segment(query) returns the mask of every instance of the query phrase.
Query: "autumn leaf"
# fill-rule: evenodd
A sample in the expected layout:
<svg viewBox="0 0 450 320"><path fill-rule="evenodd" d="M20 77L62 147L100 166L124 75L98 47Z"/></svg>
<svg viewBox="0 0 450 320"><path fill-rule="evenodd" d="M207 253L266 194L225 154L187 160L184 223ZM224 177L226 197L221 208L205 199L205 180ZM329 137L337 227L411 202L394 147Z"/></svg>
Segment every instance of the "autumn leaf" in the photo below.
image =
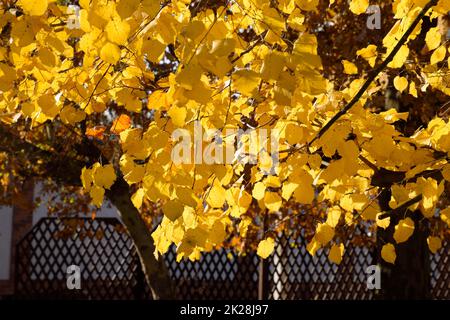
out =
<svg viewBox="0 0 450 320"><path fill-rule="evenodd" d="M395 248L392 244L388 243L383 246L381 251L381 255L384 261L388 262L389 263L394 264L396 259L396 253Z"/></svg>
<svg viewBox="0 0 450 320"><path fill-rule="evenodd" d="M344 246L342 243L338 245L336 244L334 244L331 248L329 254L329 260L336 264L340 264L342 260L342 258L344 251Z"/></svg>
<svg viewBox="0 0 450 320"><path fill-rule="evenodd" d="M17 3L24 11L27 14L34 16L40 16L44 14L47 10L48 4L48 0L38 0L40 1L32 0L19 0Z"/></svg>
<svg viewBox="0 0 450 320"><path fill-rule="evenodd" d="M119 47L115 44L108 42L101 48L100 52L100 56L102 60L111 64L115 64L120 60L121 56L121 51Z"/></svg>
<svg viewBox="0 0 450 320"><path fill-rule="evenodd" d="M402 77L398 76L394 78L394 86L398 91L403 92L408 86L408 80L404 77Z"/></svg>
<svg viewBox="0 0 450 320"><path fill-rule="evenodd" d="M86 135L86 136L100 140L103 140L104 138L104 133L106 129L106 127L102 126L94 126L96 127L88 128L87 128L85 133Z"/></svg>
<svg viewBox="0 0 450 320"><path fill-rule="evenodd" d="M395 227L394 238L397 243L405 242L406 241L410 238L414 231L415 227L414 222L412 219L408 217L408 218L400 220L398 224Z"/></svg>
<svg viewBox="0 0 450 320"><path fill-rule="evenodd" d="M442 242L440 238L438 237L431 236L427 238L427 242L430 250L434 255L442 246Z"/></svg>
<svg viewBox="0 0 450 320"><path fill-rule="evenodd" d="M351 62L346 60L342 60L342 63L344 67L344 72L347 74L356 74L358 73L358 69L355 64Z"/></svg>
<svg viewBox="0 0 450 320"><path fill-rule="evenodd" d="M366 12L367 9L369 5L369 1L367 0L351 0L350 5L350 10L355 14L359 15Z"/></svg>
<svg viewBox="0 0 450 320"><path fill-rule="evenodd" d="M257 253L261 258L266 259L273 251L275 246L275 242L273 238L270 237L260 242L258 245Z"/></svg>
<svg viewBox="0 0 450 320"><path fill-rule="evenodd" d="M131 127L131 119L128 115L124 114L123 114L114 120L112 125L110 131L115 134L119 134L123 131Z"/></svg>

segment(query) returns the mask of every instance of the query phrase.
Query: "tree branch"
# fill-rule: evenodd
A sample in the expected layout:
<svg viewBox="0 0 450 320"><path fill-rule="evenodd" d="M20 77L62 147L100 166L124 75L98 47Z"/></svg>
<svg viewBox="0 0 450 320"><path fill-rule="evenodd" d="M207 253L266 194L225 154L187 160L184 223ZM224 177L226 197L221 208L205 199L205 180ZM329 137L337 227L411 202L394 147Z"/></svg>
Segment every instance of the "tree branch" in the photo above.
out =
<svg viewBox="0 0 450 320"><path fill-rule="evenodd" d="M245 55L254 49L255 47L263 42L265 36L267 35L268 31L269 30L265 30L259 35L257 40L254 42L246 49L233 59L231 61L232 64L239 60Z"/></svg>
<svg viewBox="0 0 450 320"><path fill-rule="evenodd" d="M433 6L437 4L438 0L431 0L425 5L419 14L405 33L388 56L383 62L383 63L369 73L369 77L368 78L360 89L350 102L341 110L329 121L328 121L324 127L322 127L318 134L310 141L309 146L311 145L328 131L334 123L350 110L359 100L371 84L376 78L381 71L387 67L387 66L393 59L400 49L407 41L409 37L419 23L423 18L429 9Z"/></svg>
<svg viewBox="0 0 450 320"><path fill-rule="evenodd" d="M381 213L378 219L382 220L402 211L407 209L408 207L417 203L421 201L423 197L421 196L423 195L419 195L409 200L398 207L394 209Z"/></svg>

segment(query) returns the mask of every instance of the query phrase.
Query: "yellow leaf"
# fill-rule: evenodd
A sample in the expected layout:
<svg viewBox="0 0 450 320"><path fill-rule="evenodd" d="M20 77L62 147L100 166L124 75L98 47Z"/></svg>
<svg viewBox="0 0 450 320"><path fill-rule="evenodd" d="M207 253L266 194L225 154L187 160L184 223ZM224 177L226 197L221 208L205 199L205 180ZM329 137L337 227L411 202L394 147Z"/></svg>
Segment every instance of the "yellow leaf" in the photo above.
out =
<svg viewBox="0 0 450 320"><path fill-rule="evenodd" d="M340 204L342 208L350 212L353 212L353 210L358 210L356 211L362 210L365 206L367 204L368 200L366 196L362 194L350 194L343 196L340 200Z"/></svg>
<svg viewBox="0 0 450 320"><path fill-rule="evenodd" d="M414 82L411 82L409 86L409 94L410 94L416 98L418 97L418 94L416 86Z"/></svg>
<svg viewBox="0 0 450 320"><path fill-rule="evenodd" d="M280 15L277 10L268 6L264 6L262 13L264 17L264 26L269 26L270 30L277 34L281 33L284 29L284 21L283 16Z"/></svg>
<svg viewBox="0 0 450 320"><path fill-rule="evenodd" d="M386 122L387 123L393 123L399 120L404 120L405 122L408 118L409 114L408 112L400 113L395 109L390 109L387 111L379 113L381 114Z"/></svg>
<svg viewBox="0 0 450 320"><path fill-rule="evenodd" d="M282 202L282 198L280 197L278 193L274 192L267 192L265 193L264 202L265 206L269 209L269 212L275 212L279 210L281 206Z"/></svg>
<svg viewBox="0 0 450 320"><path fill-rule="evenodd" d="M305 170L299 170L291 177L292 181L299 185L294 192L294 197L299 203L306 204L311 204L315 197L315 190L313 186L312 187L313 180L312 176Z"/></svg>
<svg viewBox="0 0 450 320"><path fill-rule="evenodd" d="M333 239L335 232L334 233L334 228L329 225L325 223L320 223L317 227L315 237L318 242L322 245L325 245Z"/></svg>
<svg viewBox="0 0 450 320"><path fill-rule="evenodd" d="M440 211L440 216L441 220L445 222L450 228L450 207L445 209L444 209Z"/></svg>
<svg viewBox="0 0 450 320"><path fill-rule="evenodd" d="M279 188L281 186L281 182L278 176L269 176L264 180L264 184L266 187L273 188Z"/></svg>
<svg viewBox="0 0 450 320"><path fill-rule="evenodd" d="M130 32L130 25L125 21L123 21L119 18L116 17L107 23L105 30L107 35L108 40L118 45L122 45L126 44L128 36Z"/></svg>
<svg viewBox="0 0 450 320"><path fill-rule="evenodd" d="M129 116L125 114L123 114L114 120L114 121L111 127L111 132L115 134L119 134L123 131L127 129L131 126L131 120Z"/></svg>
<svg viewBox="0 0 450 320"><path fill-rule="evenodd" d="M264 198L266 187L263 182L257 182L254 186L253 188L252 195L256 200L261 200Z"/></svg>
<svg viewBox="0 0 450 320"><path fill-rule="evenodd" d="M56 105L55 97L51 94L47 94L40 96L37 102L42 111L48 118L53 119L57 115L60 110L60 107Z"/></svg>
<svg viewBox="0 0 450 320"><path fill-rule="evenodd" d="M430 59L430 64L433 65L440 62L445 58L447 50L445 46L442 46L440 47L434 51Z"/></svg>
<svg viewBox="0 0 450 320"><path fill-rule="evenodd" d="M422 195L422 200L420 203L420 208L422 213L425 217L429 218L433 216L435 211L435 207L440 196L444 190L444 183L442 182L438 184L436 180L432 178L426 178L420 177L417 181L417 187Z"/></svg>
<svg viewBox="0 0 450 320"><path fill-rule="evenodd" d="M184 205L178 200L171 200L162 206L162 210L164 214L169 220L174 221L182 215L184 210Z"/></svg>
<svg viewBox="0 0 450 320"><path fill-rule="evenodd" d="M442 36L439 30L439 27L434 27L436 28L432 28L427 32L425 40L429 50L434 50L440 46Z"/></svg>
<svg viewBox="0 0 450 320"><path fill-rule="evenodd" d="M203 69L197 64L191 64L179 71L179 73L177 74L175 79L178 84L183 88L187 89L188 90L193 90L194 87L200 80Z"/></svg>
<svg viewBox="0 0 450 320"><path fill-rule="evenodd" d="M21 104L21 109L23 114L29 117L33 117L34 114L38 111L35 104L34 103L30 103L26 102Z"/></svg>
<svg viewBox="0 0 450 320"><path fill-rule="evenodd" d="M85 167L83 167L81 175L81 180L83 187L86 191L90 191L93 180L92 169L88 169Z"/></svg>
<svg viewBox="0 0 450 320"><path fill-rule="evenodd" d="M312 204L313 201L315 197L315 190L313 186L309 183L304 183L306 184L300 184L300 185L294 192L294 197L297 202L304 204Z"/></svg>
<svg viewBox="0 0 450 320"><path fill-rule="evenodd" d="M98 207L101 207L103 201L105 190L105 189L96 185L93 185L91 190L90 191L90 195L92 199L92 203Z"/></svg>
<svg viewBox="0 0 450 320"><path fill-rule="evenodd" d="M190 207L187 207L185 206L182 216L183 216L183 222L187 230L188 229L193 229L197 227L198 226L197 217L197 216L194 209Z"/></svg>
<svg viewBox="0 0 450 320"><path fill-rule="evenodd" d="M120 0L117 5L116 9L117 13L121 16L122 19L125 19L129 17L138 9L140 2L140 0Z"/></svg>
<svg viewBox="0 0 450 320"><path fill-rule="evenodd" d="M239 70L233 74L232 87L244 95L252 96L256 93L260 80L259 74L253 71L249 70Z"/></svg>
<svg viewBox="0 0 450 320"><path fill-rule="evenodd" d="M365 13L369 5L369 0L351 0L350 5L350 9L354 14L359 15Z"/></svg>
<svg viewBox="0 0 450 320"><path fill-rule="evenodd" d="M261 258L265 259L274 251L275 243L274 239L270 237L262 241L258 244L257 253Z"/></svg>
<svg viewBox="0 0 450 320"><path fill-rule="evenodd" d="M75 109L73 106L69 105L63 107L60 113L61 120L65 123L67 123L73 125L84 120L86 116L86 114L83 110Z"/></svg>
<svg viewBox="0 0 450 320"><path fill-rule="evenodd" d="M319 0L294 0L297 5L298 5L300 9L307 11L311 11L316 10L317 7L319 3Z"/></svg>
<svg viewBox="0 0 450 320"><path fill-rule="evenodd" d="M305 137L304 136L304 128L296 124L290 123L286 126L285 131L285 137L288 143L292 145L303 142Z"/></svg>
<svg viewBox="0 0 450 320"><path fill-rule="evenodd" d="M405 219L400 220L398 224L395 227L394 238L397 243L401 243L406 241L410 238L414 231L415 226L414 221L410 218L408 217Z"/></svg>
<svg viewBox="0 0 450 320"><path fill-rule="evenodd" d="M295 10L291 11L291 13L287 21L290 26L294 29L298 31L304 31L304 23L305 17L297 7Z"/></svg>
<svg viewBox="0 0 450 320"><path fill-rule="evenodd" d="M373 202L371 203L361 211L361 215L364 220L371 220L375 221L376 220L376 216L380 211L380 209L377 203L375 202Z"/></svg>
<svg viewBox="0 0 450 320"><path fill-rule="evenodd" d="M19 0L17 4L21 7L26 14L34 16L40 16L44 14L47 10L48 4L48 0Z"/></svg>
<svg viewBox="0 0 450 320"><path fill-rule="evenodd" d="M166 108L166 93L162 91L154 91L148 98L148 109L154 109L159 110L157 109L162 109Z"/></svg>
<svg viewBox="0 0 450 320"><path fill-rule="evenodd" d="M264 62L261 69L261 78L267 81L271 81L270 80L274 81L278 80L279 77L282 70L284 66L284 58L282 54L278 52L273 52L265 56Z"/></svg>
<svg viewBox="0 0 450 320"><path fill-rule="evenodd" d="M317 241L316 237L312 237L314 238L308 243L306 248L308 252L311 256L314 256L317 251L318 250L322 247L321 246L320 242Z"/></svg>
<svg viewBox="0 0 450 320"><path fill-rule="evenodd" d="M302 33L296 41L295 40L294 47L294 53L299 54L303 57L312 59L313 55L317 55L318 43L317 38L315 35L307 33Z"/></svg>
<svg viewBox="0 0 450 320"><path fill-rule="evenodd" d="M176 127L183 127L185 124L186 117L187 113L186 109L182 107L178 107L174 105L169 109L168 114L171 118L173 123Z"/></svg>
<svg viewBox="0 0 450 320"><path fill-rule="evenodd" d="M403 92L408 86L408 80L404 77L396 76L394 79L394 86L398 91Z"/></svg>
<svg viewBox="0 0 450 320"><path fill-rule="evenodd" d="M385 229L390 225L390 217L382 219L379 219L379 216L383 213L377 213L376 218L376 223L378 227Z"/></svg>
<svg viewBox="0 0 450 320"><path fill-rule="evenodd" d="M120 60L121 56L121 51L119 47L115 44L108 42L101 49L100 53L100 57L102 60L111 64L115 64Z"/></svg>
<svg viewBox="0 0 450 320"><path fill-rule="evenodd" d="M150 0L142 0L141 3L143 10L148 14L151 19L153 19L160 9L160 1Z"/></svg>
<svg viewBox="0 0 450 320"><path fill-rule="evenodd" d="M239 228L239 234L243 237L245 238L246 237L249 225L252 223L252 219L248 217L244 216L239 224L238 230Z"/></svg>
<svg viewBox="0 0 450 320"><path fill-rule="evenodd" d="M116 179L116 176L114 168L112 164L107 164L109 165L94 167L94 172L93 176L94 184L98 186L100 186L106 189L108 189L112 186Z"/></svg>
<svg viewBox="0 0 450 320"><path fill-rule="evenodd" d="M395 246L394 248L393 244L388 243L382 247L381 254L382 258L387 262L393 264L395 263L396 257Z"/></svg>
<svg viewBox="0 0 450 320"><path fill-rule="evenodd" d="M369 45L368 47L361 49L357 51L357 55L360 56L367 61L372 68L373 66L374 68L377 57L377 47L374 45Z"/></svg>
<svg viewBox="0 0 450 320"><path fill-rule="evenodd" d="M338 223L340 219L341 215L341 210L339 207L335 206L332 208L331 208L328 210L326 223L327 224L334 228Z"/></svg>
<svg viewBox="0 0 450 320"><path fill-rule="evenodd" d="M131 200L133 204L138 210L141 208L143 200L143 198L145 194L145 190L143 188L139 188L131 197Z"/></svg>
<svg viewBox="0 0 450 320"><path fill-rule="evenodd" d="M194 193L194 191L190 188L181 188L181 187L176 189L176 193L177 197L183 204L193 208L197 206L199 200Z"/></svg>
<svg viewBox="0 0 450 320"><path fill-rule="evenodd" d="M442 171L442 175L446 181L450 181L450 164L447 164L443 167Z"/></svg>
<svg viewBox="0 0 450 320"><path fill-rule="evenodd" d="M143 53L147 55L147 59L154 63L158 62L161 58L166 48L165 44L156 39L147 39L143 41L142 52Z"/></svg>
<svg viewBox="0 0 450 320"><path fill-rule="evenodd" d="M342 243L338 245L336 244L334 244L331 248L328 256L329 258L329 260L336 264L340 264L341 263L344 251L344 246Z"/></svg>
<svg viewBox="0 0 450 320"><path fill-rule="evenodd" d="M219 182L215 181L208 193L207 199L206 200L209 205L213 208L222 208L225 202L225 189L221 186Z"/></svg>
<svg viewBox="0 0 450 320"><path fill-rule="evenodd" d="M407 59L410 51L407 45L403 45L399 50L392 60L388 65L388 67L393 68L400 68L403 66Z"/></svg>
<svg viewBox="0 0 450 320"><path fill-rule="evenodd" d="M299 184L291 182L284 182L282 188L282 198L286 200L287 201L289 200L294 192L299 186Z"/></svg>
<svg viewBox="0 0 450 320"><path fill-rule="evenodd" d="M127 156L128 155L123 155L120 160L120 167L122 172L124 176L125 181L130 185L142 181L143 178L146 170L145 171L145 166L141 165L136 165L131 157Z"/></svg>
<svg viewBox="0 0 450 320"><path fill-rule="evenodd" d="M430 250L434 255L442 246L442 242L440 238L438 237L431 236L427 238L427 242Z"/></svg>
<svg viewBox="0 0 450 320"><path fill-rule="evenodd" d="M353 63L349 61L345 60L342 60L342 63L344 67L344 73L352 75L353 74L358 74L358 70L357 66Z"/></svg>

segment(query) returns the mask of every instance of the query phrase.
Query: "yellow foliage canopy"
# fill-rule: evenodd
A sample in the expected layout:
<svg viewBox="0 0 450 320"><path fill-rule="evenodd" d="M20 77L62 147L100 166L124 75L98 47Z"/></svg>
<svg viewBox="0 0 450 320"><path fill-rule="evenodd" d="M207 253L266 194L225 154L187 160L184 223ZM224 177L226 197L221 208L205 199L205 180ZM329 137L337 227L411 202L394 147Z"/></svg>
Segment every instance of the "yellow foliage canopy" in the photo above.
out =
<svg viewBox="0 0 450 320"><path fill-rule="evenodd" d="M393 7L395 23L380 46L370 43L356 47L352 57L340 57L346 81L339 81L326 75L316 33L307 25L310 14L318 9L319 1L257 1L237 0L215 8L191 9L190 1L108 0L81 1L77 28L67 27L67 7L59 1L18 0L14 11L3 6L0 12L3 45L0 49L0 120L2 125L15 126L26 120L31 131L39 133L44 123L63 123L84 138L99 141L104 165L95 160L80 173L83 186L96 206L101 206L105 193L120 178L129 184L132 203L140 210L150 204L159 208L164 217L153 235L157 254L164 254L172 243L177 246L179 258L197 259L201 253L221 246L232 234L243 239L267 217L275 220L282 214L312 214L307 212L293 212L298 204L312 207L327 204L327 213L310 221L316 233L307 246L311 254L322 248L327 248L331 262L340 263L345 252L342 228L364 222L388 229L391 219L379 219L381 209L375 203L383 185L373 183L380 169L403 173L405 178L390 184L390 209L419 210L425 218L432 219L446 183L434 177L421 177L427 171L441 171L448 181L450 174L446 156L450 151L450 124L447 119L437 117L411 136L396 128L396 122L408 120L408 114L393 109L375 113L372 108L381 78L391 74L395 90L419 100L428 89L450 95L448 72L448 44L436 28L427 31L425 42L431 60L415 64L410 45L420 32L421 25L408 29L421 14L433 18L440 17L450 10L450 1L442 0L428 8L425 1L396 1ZM407 241L414 231L414 221L407 216L395 226L394 240L398 243ZM253 247L262 258L268 257L275 248L274 234ZM365 13L370 1L352 0L345 9L357 15ZM394 244L386 244L380 253L385 261L394 263L396 256ZM438 251L440 234L435 234L428 241L431 251ZM385 61L385 74L369 72ZM449 224L448 209L440 212L441 219ZM418 200L402 208L411 198ZM345 104L349 107L339 114Z"/></svg>

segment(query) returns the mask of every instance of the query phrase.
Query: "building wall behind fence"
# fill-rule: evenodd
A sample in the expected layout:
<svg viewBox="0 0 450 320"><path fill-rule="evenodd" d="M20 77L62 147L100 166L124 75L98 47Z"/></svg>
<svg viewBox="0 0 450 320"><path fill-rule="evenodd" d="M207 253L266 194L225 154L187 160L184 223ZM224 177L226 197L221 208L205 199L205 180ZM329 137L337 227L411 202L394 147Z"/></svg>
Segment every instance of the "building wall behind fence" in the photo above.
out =
<svg viewBox="0 0 450 320"><path fill-rule="evenodd" d="M53 194L42 194L42 185L30 180L21 188L23 189L18 198L13 199L13 206L0 206L0 297L14 294L14 274L15 268L14 264L15 248L18 242L43 218L48 217L47 204L48 199L54 196ZM97 213L97 217L102 218L110 217L119 218L117 211L107 200ZM37 207L32 207L38 196L40 199L41 205ZM80 213L76 215L82 216Z"/></svg>

